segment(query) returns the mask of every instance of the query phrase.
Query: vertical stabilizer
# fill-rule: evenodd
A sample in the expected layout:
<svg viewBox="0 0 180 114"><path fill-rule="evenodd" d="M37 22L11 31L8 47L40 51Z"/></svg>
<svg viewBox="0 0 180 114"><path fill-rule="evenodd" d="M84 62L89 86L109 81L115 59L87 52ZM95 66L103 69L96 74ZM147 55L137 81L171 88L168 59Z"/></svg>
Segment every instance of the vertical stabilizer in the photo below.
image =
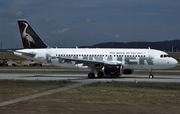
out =
<svg viewBox="0 0 180 114"><path fill-rule="evenodd" d="M28 23L26 20L18 20L18 23L21 36L22 40L23 46L25 49L30 49L37 48L35 49L40 48L48 48L48 47L40 38Z"/></svg>

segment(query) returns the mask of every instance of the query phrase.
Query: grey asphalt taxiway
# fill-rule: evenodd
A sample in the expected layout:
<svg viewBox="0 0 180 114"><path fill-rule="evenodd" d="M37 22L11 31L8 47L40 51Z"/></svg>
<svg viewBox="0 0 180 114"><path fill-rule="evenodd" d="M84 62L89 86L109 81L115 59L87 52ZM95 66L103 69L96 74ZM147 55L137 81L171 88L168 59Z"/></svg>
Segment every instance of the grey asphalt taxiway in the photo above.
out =
<svg viewBox="0 0 180 114"><path fill-rule="evenodd" d="M105 76L104 78L100 78L96 77L92 79L89 79L87 76L87 74L39 74L19 73L0 73L0 79L4 79L27 80L66 80L78 82L85 82L83 83L92 82L100 82L98 81L105 82L116 81L133 82L175 82L180 83L180 75L154 75L156 76L152 79L149 78L148 73L147 75L145 74L141 75L139 74L123 75L119 77Z"/></svg>

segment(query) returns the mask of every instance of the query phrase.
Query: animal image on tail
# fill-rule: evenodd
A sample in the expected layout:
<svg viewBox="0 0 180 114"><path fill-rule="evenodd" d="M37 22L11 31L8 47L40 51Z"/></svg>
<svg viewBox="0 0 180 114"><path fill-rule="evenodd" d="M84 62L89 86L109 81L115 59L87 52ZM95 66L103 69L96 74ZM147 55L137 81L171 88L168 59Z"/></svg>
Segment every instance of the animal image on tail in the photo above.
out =
<svg viewBox="0 0 180 114"><path fill-rule="evenodd" d="M19 27L22 40L23 44L23 46L26 50L27 47L28 49L35 48L48 48L48 47L40 38L28 23L26 20L18 20L18 23Z"/></svg>

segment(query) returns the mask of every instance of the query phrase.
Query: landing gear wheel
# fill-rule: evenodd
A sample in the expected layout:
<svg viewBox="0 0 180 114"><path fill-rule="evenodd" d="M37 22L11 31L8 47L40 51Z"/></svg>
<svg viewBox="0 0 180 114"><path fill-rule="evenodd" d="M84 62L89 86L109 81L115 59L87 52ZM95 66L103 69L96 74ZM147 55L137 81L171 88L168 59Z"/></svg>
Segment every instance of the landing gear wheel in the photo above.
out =
<svg viewBox="0 0 180 114"><path fill-rule="evenodd" d="M151 74L150 76L149 74L149 78L153 78L155 77Z"/></svg>
<svg viewBox="0 0 180 114"><path fill-rule="evenodd" d="M98 78L102 78L104 75L104 73L102 72L98 72L97 74Z"/></svg>
<svg viewBox="0 0 180 114"><path fill-rule="evenodd" d="M152 69L153 68L149 69L149 78L154 78L153 74L152 73Z"/></svg>
<svg viewBox="0 0 180 114"><path fill-rule="evenodd" d="M93 73L89 73L88 76L90 78L95 78L95 74Z"/></svg>

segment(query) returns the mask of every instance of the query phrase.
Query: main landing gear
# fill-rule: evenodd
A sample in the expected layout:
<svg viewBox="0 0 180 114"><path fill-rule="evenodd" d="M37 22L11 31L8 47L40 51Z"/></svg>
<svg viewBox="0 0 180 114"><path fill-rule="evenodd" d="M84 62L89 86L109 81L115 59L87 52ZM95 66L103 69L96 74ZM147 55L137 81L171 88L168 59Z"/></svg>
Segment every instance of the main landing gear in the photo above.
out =
<svg viewBox="0 0 180 114"><path fill-rule="evenodd" d="M88 76L90 78L95 78L95 74L93 73L89 73Z"/></svg>
<svg viewBox="0 0 180 114"><path fill-rule="evenodd" d="M102 72L98 72L97 74L98 78L103 78L104 77L104 73Z"/></svg>
<svg viewBox="0 0 180 114"><path fill-rule="evenodd" d="M152 73L152 69L149 69L149 78L154 78L154 75Z"/></svg>
<svg viewBox="0 0 180 114"><path fill-rule="evenodd" d="M98 72L97 74L98 78L103 78L104 77L104 73L102 72ZM93 73L89 73L88 76L90 78L95 78L95 74Z"/></svg>

